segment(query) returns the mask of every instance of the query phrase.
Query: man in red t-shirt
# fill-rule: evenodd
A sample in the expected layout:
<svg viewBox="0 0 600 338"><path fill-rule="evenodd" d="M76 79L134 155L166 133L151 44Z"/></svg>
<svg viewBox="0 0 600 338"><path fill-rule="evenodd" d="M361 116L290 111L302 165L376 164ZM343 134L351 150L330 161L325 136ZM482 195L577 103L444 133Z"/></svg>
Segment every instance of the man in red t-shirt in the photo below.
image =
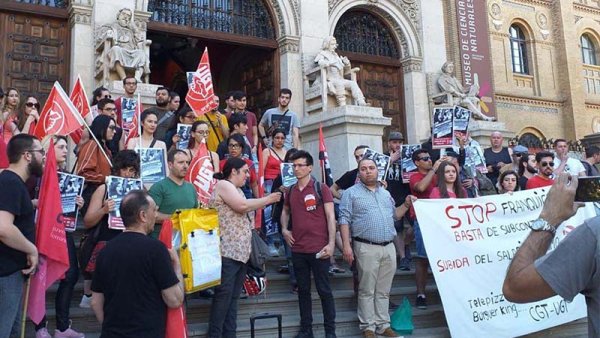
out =
<svg viewBox="0 0 600 338"><path fill-rule="evenodd" d="M335 242L336 226L332 193L326 185L322 184L320 192L315 191L315 182L311 175L313 163L313 158L308 152L301 150L290 157L298 182L291 187L285 198L285 202L281 217L282 233L292 252L292 262L298 285L298 294L300 314L300 330L296 338L306 338L313 337L312 326L311 271L321 300L326 338L335 337L335 304L330 285L328 272L330 263L329 258L333 255ZM291 230L289 227L291 219Z"/></svg>
<svg viewBox="0 0 600 338"><path fill-rule="evenodd" d="M550 152L545 151L541 151L536 154L536 160L538 169L538 173L529 179L526 184L526 189L531 189L549 186L553 185L554 180L550 177L553 175L554 159L554 154Z"/></svg>
<svg viewBox="0 0 600 338"><path fill-rule="evenodd" d="M419 149L412 153L412 159L417 168L417 172L410 175L409 182L411 193L419 199L428 199L432 190L437 184L436 171L442 161L446 160L446 157L441 158L433 164L430 155L426 149ZM416 215L413 207L410 208L410 216L413 221L413 226L417 250L415 275L417 290L416 306L421 309L426 309L425 287L427 279L427 270L429 265L420 228L416 218Z"/></svg>

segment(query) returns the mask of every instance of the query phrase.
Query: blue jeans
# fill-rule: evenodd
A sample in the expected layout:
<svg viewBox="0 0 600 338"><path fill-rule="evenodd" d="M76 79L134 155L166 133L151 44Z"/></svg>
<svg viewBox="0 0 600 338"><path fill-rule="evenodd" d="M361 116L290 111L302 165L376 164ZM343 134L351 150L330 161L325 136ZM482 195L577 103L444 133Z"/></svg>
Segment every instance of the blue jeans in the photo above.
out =
<svg viewBox="0 0 600 338"><path fill-rule="evenodd" d="M2 277L0 277L0 338L15 337L20 337L20 324L22 313L22 298L24 289L25 279L20 270L10 275Z"/></svg>
<svg viewBox="0 0 600 338"><path fill-rule="evenodd" d="M246 274L246 264L238 261L223 257L222 262L221 284L215 288L211 308L208 335L209 338L236 338L238 302L241 291Z"/></svg>
<svg viewBox="0 0 600 338"><path fill-rule="evenodd" d="M422 234L417 220L415 218L413 227L414 229L414 233L416 245L417 255L416 253L415 257L422 258L427 258L427 254L426 252Z"/></svg>
<svg viewBox="0 0 600 338"><path fill-rule="evenodd" d="M72 233L68 232L67 231L66 236L70 267L65 274L65 278L61 280L55 298L56 320L56 326L58 330L63 331L68 330L70 323L70 305L74 289L79 277L79 271L76 253L76 248L74 242ZM36 331L46 326L47 322L46 316L45 315L41 322L35 326Z"/></svg>

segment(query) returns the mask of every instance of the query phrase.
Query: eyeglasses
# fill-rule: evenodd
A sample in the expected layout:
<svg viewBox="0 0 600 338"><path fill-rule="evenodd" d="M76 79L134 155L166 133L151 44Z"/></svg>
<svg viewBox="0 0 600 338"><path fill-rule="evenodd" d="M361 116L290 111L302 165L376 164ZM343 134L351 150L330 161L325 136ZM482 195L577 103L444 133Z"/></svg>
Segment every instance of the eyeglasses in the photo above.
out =
<svg viewBox="0 0 600 338"><path fill-rule="evenodd" d="M43 156L45 156L45 150L41 149L30 149L25 152L35 153L33 152L38 152Z"/></svg>
<svg viewBox="0 0 600 338"><path fill-rule="evenodd" d="M292 164L293 169L294 168L299 168L306 167L309 165L307 164Z"/></svg>
<svg viewBox="0 0 600 338"><path fill-rule="evenodd" d="M554 167L555 163L553 162L547 162L543 161L539 164L543 167L549 166Z"/></svg>
<svg viewBox="0 0 600 338"><path fill-rule="evenodd" d="M429 156L425 156L423 157L419 157L418 160L421 161L427 161L431 160L431 157Z"/></svg>
<svg viewBox="0 0 600 338"><path fill-rule="evenodd" d="M231 148L235 149L237 148L241 148L241 145L237 144L229 144L228 147Z"/></svg>
<svg viewBox="0 0 600 338"><path fill-rule="evenodd" d="M126 82L125 85L137 85L137 82Z"/></svg>
<svg viewBox="0 0 600 338"><path fill-rule="evenodd" d="M112 130L112 131L116 130L116 126L112 125L107 127L109 128L108 129Z"/></svg>
<svg viewBox="0 0 600 338"><path fill-rule="evenodd" d="M25 105L30 108L35 107L38 109L40 108L40 104L39 103L27 102Z"/></svg>

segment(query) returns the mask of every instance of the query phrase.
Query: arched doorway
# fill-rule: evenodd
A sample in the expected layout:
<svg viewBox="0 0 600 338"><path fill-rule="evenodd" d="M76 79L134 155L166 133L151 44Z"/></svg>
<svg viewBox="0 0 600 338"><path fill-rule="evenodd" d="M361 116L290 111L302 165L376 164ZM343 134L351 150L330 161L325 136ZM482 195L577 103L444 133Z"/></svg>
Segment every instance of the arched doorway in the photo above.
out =
<svg viewBox="0 0 600 338"><path fill-rule="evenodd" d="M362 9L352 9L343 14L335 27L334 34L339 44L338 51L349 58L353 67L360 67L361 71L357 75L358 84L363 91L367 100L373 107L382 107L384 116L392 118L392 125L386 128L384 135L390 130L401 130L406 136L406 116L404 105L402 71L400 59L401 53L400 48L389 26L378 16Z"/></svg>
<svg viewBox="0 0 600 338"><path fill-rule="evenodd" d="M248 109L259 114L272 107L275 102L274 94L279 84L279 64L276 55L277 43L275 39L277 34L272 14L263 0L149 0L148 11L153 13L148 26L148 38L153 41L150 54L151 66L151 83L160 83L168 86L183 96L187 91L185 72L195 70L205 46L209 51L212 75L216 93L222 98L227 91L240 89L246 92L248 100Z"/></svg>

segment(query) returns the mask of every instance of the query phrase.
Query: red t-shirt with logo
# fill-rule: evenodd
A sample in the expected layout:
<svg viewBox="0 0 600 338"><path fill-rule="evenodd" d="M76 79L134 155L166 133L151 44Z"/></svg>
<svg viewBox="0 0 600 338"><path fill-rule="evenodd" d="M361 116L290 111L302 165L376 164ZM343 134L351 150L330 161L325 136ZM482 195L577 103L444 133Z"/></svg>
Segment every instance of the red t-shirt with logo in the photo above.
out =
<svg viewBox="0 0 600 338"><path fill-rule="evenodd" d="M291 248L292 252L315 254L328 244L329 240L327 221L324 208L324 203L333 203L333 196L330 190L325 184L321 184L322 201L318 203L318 195L315 191L314 186L314 179L311 180L301 192L297 184L285 195L285 206L289 208L292 234L295 241Z"/></svg>
<svg viewBox="0 0 600 338"><path fill-rule="evenodd" d="M428 174L424 174L417 171L411 174L409 180L409 185L412 196L413 195L419 199L429 199L433 188L437 186L437 177L434 173L434 175L431 182L425 191L421 192L416 191L415 186ZM411 205L410 214L411 219L416 219L416 215L413 207Z"/></svg>
<svg viewBox="0 0 600 338"><path fill-rule="evenodd" d="M534 177L529 178L526 184L526 189L533 189L543 187L550 186L555 182L551 179L547 179L542 177L538 175L532 176Z"/></svg>

